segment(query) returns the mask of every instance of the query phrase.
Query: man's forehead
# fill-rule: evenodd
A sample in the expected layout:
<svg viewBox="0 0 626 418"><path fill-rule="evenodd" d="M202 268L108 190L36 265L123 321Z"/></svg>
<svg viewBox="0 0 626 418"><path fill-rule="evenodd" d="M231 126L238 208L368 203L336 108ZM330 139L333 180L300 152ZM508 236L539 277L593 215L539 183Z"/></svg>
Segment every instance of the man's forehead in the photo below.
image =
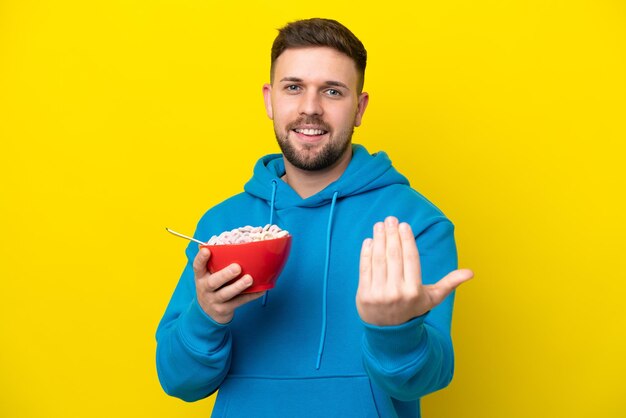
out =
<svg viewBox="0 0 626 418"><path fill-rule="evenodd" d="M350 57L341 52L329 47L308 47L304 48L290 48L285 50L276 60L274 68L274 75L276 80L281 80L285 78L293 80L299 78L302 82L309 78L322 78L328 81L332 81L346 84L351 82L355 82L357 77L357 72L356 65Z"/></svg>

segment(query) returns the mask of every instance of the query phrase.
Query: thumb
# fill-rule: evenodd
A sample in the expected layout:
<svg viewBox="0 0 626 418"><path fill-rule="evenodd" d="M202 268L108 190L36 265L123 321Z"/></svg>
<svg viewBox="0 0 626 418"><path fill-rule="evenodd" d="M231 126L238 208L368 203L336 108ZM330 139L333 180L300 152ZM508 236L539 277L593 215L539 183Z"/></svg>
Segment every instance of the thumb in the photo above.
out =
<svg viewBox="0 0 626 418"><path fill-rule="evenodd" d="M431 300L434 306L439 304L460 285L474 277L473 271L469 269L459 269L451 272L434 284L429 286L426 286Z"/></svg>

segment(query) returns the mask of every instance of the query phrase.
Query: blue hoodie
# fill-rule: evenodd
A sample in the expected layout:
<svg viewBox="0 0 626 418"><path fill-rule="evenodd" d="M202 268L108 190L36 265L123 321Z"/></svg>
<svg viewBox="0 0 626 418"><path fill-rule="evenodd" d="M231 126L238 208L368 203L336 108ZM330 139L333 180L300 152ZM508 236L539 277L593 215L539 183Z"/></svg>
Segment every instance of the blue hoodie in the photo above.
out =
<svg viewBox="0 0 626 418"><path fill-rule="evenodd" d="M275 287L265 297L239 307L230 323L224 325L215 322L202 310L196 298L192 263L198 251L197 244L190 243L186 251L188 262L157 330L157 370L161 384L167 393L187 401L200 400L219 390L212 417L420 417L420 397L447 386L453 375L453 352L450 330L454 293L428 313L397 326L376 326L362 322L356 310L355 298L359 277L359 259L362 240L372 236L372 225L390 215L410 224L416 237L424 284L434 283L458 266L453 225L434 205L410 187L406 178L396 171L385 153L370 155L364 147L354 144L352 161L340 178L315 195L303 200L281 177L286 172L281 154L268 155L259 160L243 192L210 209L199 221L195 238L206 241L213 235L245 225L259 226L274 222L293 236L291 254Z"/></svg>

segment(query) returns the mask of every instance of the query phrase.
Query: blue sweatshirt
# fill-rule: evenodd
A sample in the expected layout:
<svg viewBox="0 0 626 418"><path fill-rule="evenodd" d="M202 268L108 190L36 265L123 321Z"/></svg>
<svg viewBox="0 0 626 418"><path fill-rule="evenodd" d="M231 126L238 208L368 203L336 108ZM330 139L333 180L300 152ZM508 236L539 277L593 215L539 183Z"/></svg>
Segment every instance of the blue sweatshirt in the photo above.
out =
<svg viewBox="0 0 626 418"><path fill-rule="evenodd" d="M286 172L281 154L268 155L257 161L252 179L246 184L243 192L210 209L199 221L194 237L204 241L224 231L247 225L260 226L274 222L293 236L291 254L275 287L263 298L239 307L230 323L224 325L215 322L202 310L196 298L192 263L198 251L197 244L190 243L186 251L188 261L156 332L157 344L156 362L159 379L166 393L188 401L203 399L219 389L212 417L408 417L420 417L420 398L447 385L453 376L453 350L450 333L454 293L428 313L397 326L375 326L361 321L356 308L355 299L359 277L359 260L362 240L372 236L372 225L388 216L394 216L412 226L419 251L424 285L434 283L458 266L453 225L434 205L410 187L407 179L394 169L388 156L382 152L370 155L364 147L353 144L353 158L342 176L317 194L303 200L288 184L279 179Z"/></svg>

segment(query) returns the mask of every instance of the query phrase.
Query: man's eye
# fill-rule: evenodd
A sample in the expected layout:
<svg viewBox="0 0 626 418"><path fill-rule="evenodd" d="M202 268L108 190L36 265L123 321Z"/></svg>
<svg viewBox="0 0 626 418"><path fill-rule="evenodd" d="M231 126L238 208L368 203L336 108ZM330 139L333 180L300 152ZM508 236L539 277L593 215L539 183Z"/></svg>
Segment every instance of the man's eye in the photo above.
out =
<svg viewBox="0 0 626 418"><path fill-rule="evenodd" d="M286 90L289 91L297 91L301 88L299 86L295 85L288 85L287 87L286 85Z"/></svg>
<svg viewBox="0 0 626 418"><path fill-rule="evenodd" d="M341 91L340 91L336 89L329 89L326 91L328 95L333 96L340 96L342 95Z"/></svg>

